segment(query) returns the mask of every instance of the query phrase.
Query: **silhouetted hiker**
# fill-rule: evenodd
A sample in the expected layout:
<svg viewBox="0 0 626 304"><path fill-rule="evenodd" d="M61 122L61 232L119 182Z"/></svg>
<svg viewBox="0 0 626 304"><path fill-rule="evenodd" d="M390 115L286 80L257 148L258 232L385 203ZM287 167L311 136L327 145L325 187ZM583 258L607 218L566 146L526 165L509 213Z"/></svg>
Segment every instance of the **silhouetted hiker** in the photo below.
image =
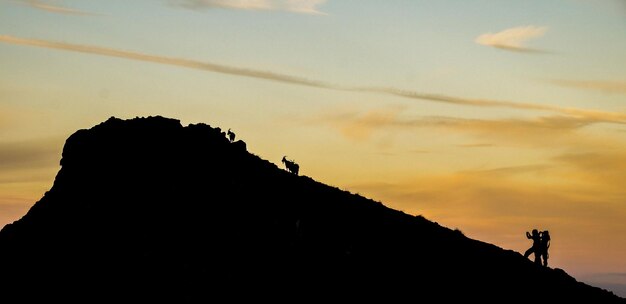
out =
<svg viewBox="0 0 626 304"><path fill-rule="evenodd" d="M541 255L543 259L543 266L547 267L549 254L548 253L548 249L550 246L550 238L549 231L545 231L541 232L541 245L540 243L541 249Z"/></svg>
<svg viewBox="0 0 626 304"><path fill-rule="evenodd" d="M229 141L232 142L234 142L236 136L234 132L232 132L230 128L229 128L227 132L227 136L229 137Z"/></svg>
<svg viewBox="0 0 626 304"><path fill-rule="evenodd" d="M534 262L537 264L541 265L541 237L539 232L537 229L533 229L532 234L526 231L526 235L528 239L532 239L533 243L531 247L525 252L524 257L527 258L532 254L534 253L535 257Z"/></svg>
<svg viewBox="0 0 626 304"><path fill-rule="evenodd" d="M287 159L285 155L282 159L282 161L285 165L288 171L297 175L298 175L299 169L299 165L293 161Z"/></svg>

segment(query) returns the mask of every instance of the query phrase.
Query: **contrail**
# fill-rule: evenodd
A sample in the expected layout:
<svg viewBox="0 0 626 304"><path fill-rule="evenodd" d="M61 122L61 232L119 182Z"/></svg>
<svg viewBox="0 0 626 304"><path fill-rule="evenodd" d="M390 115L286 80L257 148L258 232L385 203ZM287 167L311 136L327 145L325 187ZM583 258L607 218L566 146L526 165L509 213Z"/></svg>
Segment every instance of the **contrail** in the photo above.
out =
<svg viewBox="0 0 626 304"><path fill-rule="evenodd" d="M32 7L33 8L42 10L54 13L65 14L69 15L92 16L97 15L97 14L69 8L42 3L41 1L35 0L25 0L21 1L17 0L14 0L14 2Z"/></svg>
<svg viewBox="0 0 626 304"><path fill-rule="evenodd" d="M23 45L62 50L143 61L183 67L219 73L274 81L311 87L344 91L376 93L412 99L424 100L459 105L486 107L500 107L524 110L533 110L546 111L589 119L598 122L605 122L626 124L626 113L610 112L595 110L562 107L530 103L525 103L484 99L474 99L419 92L386 87L373 87L343 86L322 81L312 80L307 78L268 71L236 67L207 62L178 58L160 56L96 46L73 44L62 42L22 38L6 35L0 35L0 42L18 45Z"/></svg>

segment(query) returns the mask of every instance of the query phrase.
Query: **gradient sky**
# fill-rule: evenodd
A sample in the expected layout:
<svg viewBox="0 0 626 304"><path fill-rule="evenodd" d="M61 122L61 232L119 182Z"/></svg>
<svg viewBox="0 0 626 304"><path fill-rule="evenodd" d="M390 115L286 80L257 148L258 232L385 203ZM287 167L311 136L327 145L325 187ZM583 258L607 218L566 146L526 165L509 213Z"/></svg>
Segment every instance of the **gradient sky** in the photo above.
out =
<svg viewBox="0 0 626 304"><path fill-rule="evenodd" d="M380 201L392 208L423 216L450 228L458 228L470 237L523 253L531 245L524 233L534 228L552 232L551 265L592 284L610 287L626 297L626 40L626 2L621 0L433 1L411 0L64 0L0 0L0 227L20 218L50 188L58 169L64 140L78 129L90 128L112 116L123 118L159 115L179 119L184 125L201 122L234 131L253 153L278 165L284 154L300 163L301 174Z"/></svg>

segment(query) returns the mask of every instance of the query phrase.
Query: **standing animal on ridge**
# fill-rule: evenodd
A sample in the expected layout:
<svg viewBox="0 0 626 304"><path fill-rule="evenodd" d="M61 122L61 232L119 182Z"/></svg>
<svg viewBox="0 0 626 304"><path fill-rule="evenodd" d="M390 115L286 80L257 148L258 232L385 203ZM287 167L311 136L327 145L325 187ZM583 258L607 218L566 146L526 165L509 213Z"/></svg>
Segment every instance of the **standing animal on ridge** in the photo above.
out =
<svg viewBox="0 0 626 304"><path fill-rule="evenodd" d="M299 169L299 165L293 161L287 159L285 155L282 159L282 161L286 167L288 171L297 175L298 175Z"/></svg>
<svg viewBox="0 0 626 304"><path fill-rule="evenodd" d="M227 137L228 135L229 140L231 143L234 142L236 136L234 132L232 132L230 128L229 128L227 132Z"/></svg>

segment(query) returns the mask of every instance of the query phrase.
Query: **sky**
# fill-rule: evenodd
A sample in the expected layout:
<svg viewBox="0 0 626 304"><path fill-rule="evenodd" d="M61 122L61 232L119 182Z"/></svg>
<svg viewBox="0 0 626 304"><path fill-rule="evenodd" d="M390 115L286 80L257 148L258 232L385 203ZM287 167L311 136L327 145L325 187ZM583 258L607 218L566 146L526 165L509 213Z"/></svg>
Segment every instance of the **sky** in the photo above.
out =
<svg viewBox="0 0 626 304"><path fill-rule="evenodd" d="M531 245L524 232L534 229L549 230L552 237L549 266L562 269L579 280L626 295L626 106L626 0L477 0L471 1L377 0L0 0L0 227L19 219L51 186L58 171L64 140L78 129L88 129L112 116L125 119L158 115L182 120L181 124L202 123L234 131L251 152L278 165L284 155L300 164L300 174L382 202L388 207L424 217L449 228L461 230L466 236L522 253Z"/></svg>

